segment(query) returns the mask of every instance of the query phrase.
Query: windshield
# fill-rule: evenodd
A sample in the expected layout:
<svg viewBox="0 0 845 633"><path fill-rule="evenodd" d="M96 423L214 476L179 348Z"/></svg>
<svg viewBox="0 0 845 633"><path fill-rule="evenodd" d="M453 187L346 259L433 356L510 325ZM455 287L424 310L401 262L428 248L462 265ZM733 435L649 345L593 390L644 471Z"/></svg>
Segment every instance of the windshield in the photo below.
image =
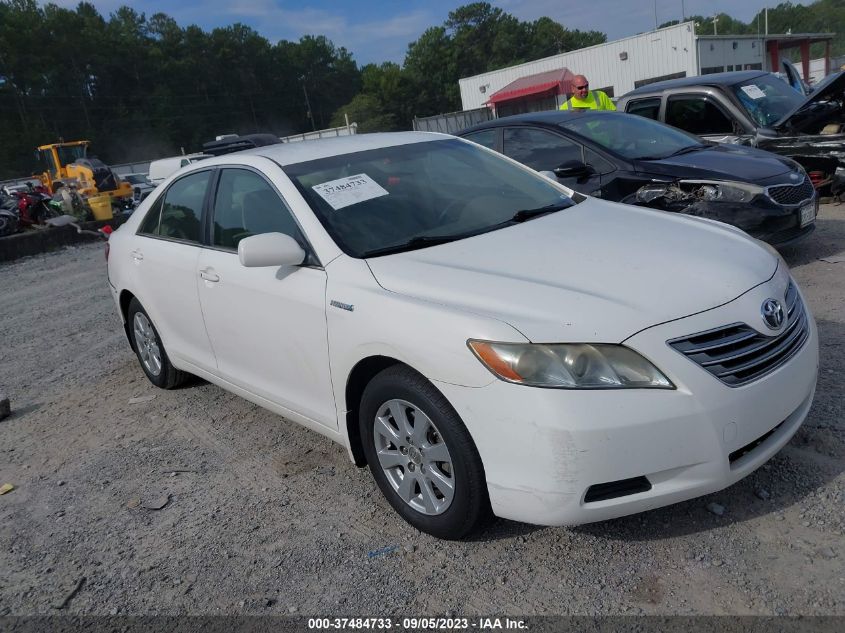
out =
<svg viewBox="0 0 845 633"><path fill-rule="evenodd" d="M86 145L75 145L73 146L67 146L57 147L60 163L63 165L67 165L73 163L78 159L86 157Z"/></svg>
<svg viewBox="0 0 845 633"><path fill-rule="evenodd" d="M575 117L559 124L560 126L577 134L624 158L631 160L658 159L696 149L703 146L703 141L698 137L661 123L641 116L620 113Z"/></svg>
<svg viewBox="0 0 845 633"><path fill-rule="evenodd" d="M731 89L740 103L756 124L762 127L769 127L777 122L802 103L805 98L786 83L774 75L765 75L733 85Z"/></svg>
<svg viewBox="0 0 845 633"><path fill-rule="evenodd" d="M409 144L335 156L288 166L283 169L296 185L328 232L346 253L358 258L414 249L463 238L499 228L571 205L573 201L548 180L472 143L456 139Z"/></svg>

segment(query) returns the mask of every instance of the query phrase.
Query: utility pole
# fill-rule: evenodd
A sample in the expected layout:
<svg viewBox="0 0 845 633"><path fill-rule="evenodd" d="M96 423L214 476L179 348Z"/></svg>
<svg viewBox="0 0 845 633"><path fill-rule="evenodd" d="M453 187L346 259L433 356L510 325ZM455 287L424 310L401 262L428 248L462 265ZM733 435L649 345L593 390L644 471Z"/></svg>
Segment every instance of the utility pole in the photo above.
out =
<svg viewBox="0 0 845 633"><path fill-rule="evenodd" d="M681 22L684 22L685 20L685 5L684 0L681 0L682 14L682 18Z"/></svg>
<svg viewBox="0 0 845 633"><path fill-rule="evenodd" d="M309 98L306 87L305 80L305 75L299 77L302 84L304 94L306 103L307 111L306 116L310 119L312 123L312 127L313 131L316 131L316 125L315 121L311 107Z"/></svg>
<svg viewBox="0 0 845 633"><path fill-rule="evenodd" d="M654 5L654 17L655 29L656 31L658 27L657 10L657 0L654 0L653 7Z"/></svg>
<svg viewBox="0 0 845 633"><path fill-rule="evenodd" d="M714 31L714 35L717 35L717 27L718 15L716 14L715 13L712 19Z"/></svg>

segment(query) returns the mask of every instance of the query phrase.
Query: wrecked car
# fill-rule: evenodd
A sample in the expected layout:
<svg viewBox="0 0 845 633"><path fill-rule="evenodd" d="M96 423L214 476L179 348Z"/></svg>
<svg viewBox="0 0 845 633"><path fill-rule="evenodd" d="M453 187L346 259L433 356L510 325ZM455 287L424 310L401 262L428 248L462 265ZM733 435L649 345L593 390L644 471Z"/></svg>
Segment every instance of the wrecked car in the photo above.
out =
<svg viewBox="0 0 845 633"><path fill-rule="evenodd" d="M845 181L845 116L843 112L843 94L845 90L845 72L832 74L819 83L809 94L803 94L802 85L791 65L785 64L789 84L774 74L762 71L727 72L660 82L641 87L620 97L618 109L669 124L712 141L753 146L793 158L804 167L817 189L824 193L835 193Z"/></svg>
<svg viewBox="0 0 845 633"><path fill-rule="evenodd" d="M539 112L492 120L457 133L462 137L497 151L553 178L576 191L609 200L698 216L731 224L770 244L782 246L805 237L814 230L818 204L816 192L804 169L794 160L750 147L713 143L659 122L618 112L584 111Z"/></svg>

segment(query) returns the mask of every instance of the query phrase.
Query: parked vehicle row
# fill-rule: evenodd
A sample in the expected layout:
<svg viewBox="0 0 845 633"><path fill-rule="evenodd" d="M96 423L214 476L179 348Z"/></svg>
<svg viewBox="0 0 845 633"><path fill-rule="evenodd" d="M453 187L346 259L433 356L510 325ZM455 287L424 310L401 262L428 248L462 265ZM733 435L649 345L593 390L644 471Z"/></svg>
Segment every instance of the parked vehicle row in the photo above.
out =
<svg viewBox="0 0 845 633"><path fill-rule="evenodd" d="M834 179L845 171L845 111L842 106L845 95L845 72L832 74L819 83L809 95L803 94L773 74L760 71L742 71L683 78L646 85L623 96L618 103L618 109L667 123L713 141L750 145L793 158L805 168L817 188L829 191Z"/></svg>
<svg viewBox="0 0 845 633"><path fill-rule="evenodd" d="M645 118L617 112L593 111L549 111L491 120L458 133L463 137L500 152L554 178L574 190L605 199L694 215L733 224L757 238L773 244L782 245L801 239L814 230L818 204L814 189L803 168L793 160L749 147L709 142L677 129Z"/></svg>
<svg viewBox="0 0 845 633"><path fill-rule="evenodd" d="M367 464L386 499L403 518L422 531L444 538L459 538L478 528L489 515L545 525L586 523L646 510L722 489L754 471L787 443L809 412L816 382L819 344L814 320L786 266L774 250L730 225L588 197L508 158L460 138L420 133L366 135L262 147L190 164L163 182L112 236L107 247L108 284L141 368L154 385L172 389L193 373L343 444L356 464ZM602 140L606 125L625 125L625 116L575 116L551 130L556 138L581 144L562 178L580 179L575 172L599 158L620 173L611 181L593 180L594 190L622 190L640 162L665 177L688 152L735 162L760 160L760 173L731 177L736 186L719 188L708 182L687 183L705 203L755 192L799 172L791 161L705 146L678 132L660 132L646 149L622 137ZM508 152L507 127L492 129L496 148ZM517 127L517 140L531 128L525 119Z"/></svg>

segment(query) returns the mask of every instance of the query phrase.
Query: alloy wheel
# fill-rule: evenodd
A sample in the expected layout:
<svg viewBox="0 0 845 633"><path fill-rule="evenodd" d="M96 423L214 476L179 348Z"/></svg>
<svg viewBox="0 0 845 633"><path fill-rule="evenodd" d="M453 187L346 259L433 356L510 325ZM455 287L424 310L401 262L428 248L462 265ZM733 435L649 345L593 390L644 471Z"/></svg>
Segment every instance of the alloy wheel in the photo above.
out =
<svg viewBox="0 0 845 633"><path fill-rule="evenodd" d="M378 410L373 423L373 438L379 463L390 485L400 498L413 509L425 515L440 515L448 509L454 497L455 483L453 461L443 437L435 425L425 413L407 400L393 399L384 403Z"/></svg>

